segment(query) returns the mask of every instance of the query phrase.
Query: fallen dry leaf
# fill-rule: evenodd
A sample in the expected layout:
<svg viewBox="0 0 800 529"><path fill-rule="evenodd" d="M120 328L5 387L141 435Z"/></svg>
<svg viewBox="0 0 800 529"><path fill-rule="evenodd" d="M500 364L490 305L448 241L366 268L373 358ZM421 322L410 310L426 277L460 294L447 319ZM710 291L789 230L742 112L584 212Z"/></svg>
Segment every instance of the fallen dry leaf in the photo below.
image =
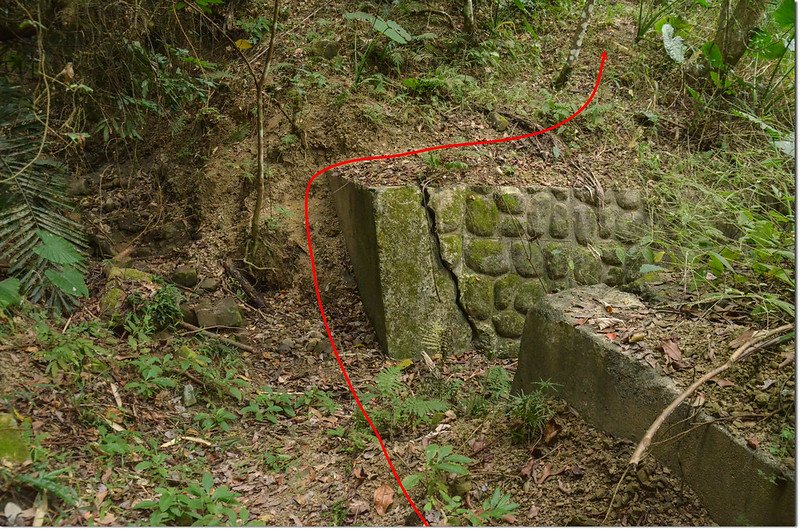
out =
<svg viewBox="0 0 800 529"><path fill-rule="evenodd" d="M552 470L552 466L549 462L543 466L542 474L536 480L537 485L540 485L545 482L548 478L553 476Z"/></svg>
<svg viewBox="0 0 800 529"><path fill-rule="evenodd" d="M348 510L350 514L354 516L365 513L369 511L369 507L365 501L358 499L353 499L348 506Z"/></svg>
<svg viewBox="0 0 800 529"><path fill-rule="evenodd" d="M730 348L734 349L738 348L746 343L751 340L754 334L754 330L750 329L747 329L733 340L729 343Z"/></svg>
<svg viewBox="0 0 800 529"><path fill-rule="evenodd" d="M375 490L374 495L374 505L377 512L380 516L384 516L386 513L389 506L393 503L394 493L394 488L391 486L384 483Z"/></svg>
<svg viewBox="0 0 800 529"><path fill-rule="evenodd" d="M531 478L533 474L533 471L536 466L536 460L532 457L522 468L520 471L520 475L527 478Z"/></svg>
<svg viewBox="0 0 800 529"><path fill-rule="evenodd" d="M505 522L511 524L515 524L516 522L516 517L512 514L506 514L500 517L500 519Z"/></svg>
<svg viewBox="0 0 800 529"><path fill-rule="evenodd" d="M484 435L480 437L468 440L468 445L474 454L482 450L487 446L487 442Z"/></svg>
<svg viewBox="0 0 800 529"><path fill-rule="evenodd" d="M726 379L722 379L717 377L714 377L710 379L710 380L716 383L719 387L723 388L728 387L735 386L735 384L731 381Z"/></svg>
<svg viewBox="0 0 800 529"><path fill-rule="evenodd" d="M776 381L772 379L766 379L761 386L757 386L759 390L760 389L765 390L772 386Z"/></svg>
<svg viewBox="0 0 800 529"><path fill-rule="evenodd" d="M678 345L674 341L670 340L666 340L661 343L662 349L669 359L675 362L682 362L682 353Z"/></svg>
<svg viewBox="0 0 800 529"><path fill-rule="evenodd" d="M752 449L757 449L761 442L761 440L754 436L751 436L746 438L746 442L748 447Z"/></svg>
<svg viewBox="0 0 800 529"><path fill-rule="evenodd" d="M544 440L545 444L550 445L560 432L561 428L553 417L544 425Z"/></svg>
<svg viewBox="0 0 800 529"><path fill-rule="evenodd" d="M528 517L531 518L538 516L540 509L536 504L532 504L527 514Z"/></svg>

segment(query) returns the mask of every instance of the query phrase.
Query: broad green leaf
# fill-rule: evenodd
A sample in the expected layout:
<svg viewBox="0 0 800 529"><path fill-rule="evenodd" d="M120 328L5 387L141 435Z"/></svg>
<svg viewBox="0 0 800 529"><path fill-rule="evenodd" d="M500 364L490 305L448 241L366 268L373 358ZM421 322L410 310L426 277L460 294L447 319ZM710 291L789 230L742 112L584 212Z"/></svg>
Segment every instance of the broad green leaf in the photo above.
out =
<svg viewBox="0 0 800 529"><path fill-rule="evenodd" d="M465 475L470 472L464 467L460 465L448 463L440 463L436 465L436 467L446 472L454 473L458 475Z"/></svg>
<svg viewBox="0 0 800 529"><path fill-rule="evenodd" d="M52 263L63 265L68 265L81 262L83 258L73 245L65 239L42 230L35 231L41 242L33 251L48 261Z"/></svg>
<svg viewBox="0 0 800 529"><path fill-rule="evenodd" d="M721 69L724 65L722 54L720 48L712 41L707 41L702 47L702 51L708 62L711 67L715 69Z"/></svg>
<svg viewBox="0 0 800 529"><path fill-rule="evenodd" d="M202 485L204 490L206 491L210 491L213 487L214 483L212 474L206 473L205 473L202 478Z"/></svg>
<svg viewBox="0 0 800 529"><path fill-rule="evenodd" d="M683 38L674 34L674 27L670 24L664 24L662 27L662 33L664 48L671 59L678 64L684 64L686 48Z"/></svg>
<svg viewBox="0 0 800 529"><path fill-rule="evenodd" d="M74 297L88 297L89 293L84 278L83 274L74 268L66 266L63 271L58 271L51 269L45 270L45 275L50 281L54 285L67 295Z"/></svg>
<svg viewBox="0 0 800 529"><path fill-rule="evenodd" d="M774 19L782 28L787 29L795 27L795 16L796 7L795 0L783 0L774 13Z"/></svg>
<svg viewBox="0 0 800 529"><path fill-rule="evenodd" d="M423 475L420 473L416 473L407 476L402 479L402 484L404 488L408 491L412 489L421 482Z"/></svg>
<svg viewBox="0 0 800 529"><path fill-rule="evenodd" d="M715 265L718 264L718 269L722 271L722 266L732 272L734 271L732 266L728 260L717 252L710 251L709 253L710 258L715 262Z"/></svg>
<svg viewBox="0 0 800 529"><path fill-rule="evenodd" d="M16 278L8 278L0 282L0 309L4 309L20 302L21 298L19 291L20 289L20 280Z"/></svg>
<svg viewBox="0 0 800 529"><path fill-rule="evenodd" d="M665 271L665 268L661 266L652 264L642 264L639 270L639 274L646 274L656 272L660 272Z"/></svg>

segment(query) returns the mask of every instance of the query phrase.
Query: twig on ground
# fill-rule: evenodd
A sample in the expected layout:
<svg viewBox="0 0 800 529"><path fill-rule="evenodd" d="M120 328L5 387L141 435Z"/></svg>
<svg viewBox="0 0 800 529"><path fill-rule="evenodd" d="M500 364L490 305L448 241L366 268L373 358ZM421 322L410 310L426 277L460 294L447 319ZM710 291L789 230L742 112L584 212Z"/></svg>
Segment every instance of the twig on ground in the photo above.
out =
<svg viewBox="0 0 800 529"><path fill-rule="evenodd" d="M668 405L647 430L630 459L629 466L634 467L641 461L647 449L651 444L656 433L670 415L695 391L705 383L727 370L733 365L756 351L780 341L783 333L792 329L794 324L787 324L755 336L736 350L725 363L702 376L689 386Z"/></svg>
<svg viewBox="0 0 800 529"><path fill-rule="evenodd" d="M255 289L245 277L241 273L238 269L235 268L234 263L228 259L223 262L224 268L228 274L232 276L240 285L249 298L250 298L258 309L266 308L264 301Z"/></svg>

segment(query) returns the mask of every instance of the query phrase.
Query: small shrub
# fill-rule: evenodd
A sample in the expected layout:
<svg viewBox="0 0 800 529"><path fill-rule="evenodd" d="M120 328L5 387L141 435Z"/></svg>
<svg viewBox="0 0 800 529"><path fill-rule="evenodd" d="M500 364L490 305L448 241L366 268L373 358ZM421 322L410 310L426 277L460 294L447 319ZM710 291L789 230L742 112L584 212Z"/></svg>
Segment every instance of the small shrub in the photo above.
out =
<svg viewBox="0 0 800 529"><path fill-rule="evenodd" d="M513 422L512 431L514 437L520 442L530 442L542 433L545 423L555 414L543 391L553 389L553 383L541 381L537 383L531 392L511 396L507 406L506 413Z"/></svg>
<svg viewBox="0 0 800 529"><path fill-rule="evenodd" d="M447 475L454 474L460 476L468 475L470 470L465 466L474 463L472 459L466 456L453 453L453 446L446 445L429 444L425 450L425 460L422 471L406 476L402 481L404 487L409 491L422 484L427 497L447 492Z"/></svg>

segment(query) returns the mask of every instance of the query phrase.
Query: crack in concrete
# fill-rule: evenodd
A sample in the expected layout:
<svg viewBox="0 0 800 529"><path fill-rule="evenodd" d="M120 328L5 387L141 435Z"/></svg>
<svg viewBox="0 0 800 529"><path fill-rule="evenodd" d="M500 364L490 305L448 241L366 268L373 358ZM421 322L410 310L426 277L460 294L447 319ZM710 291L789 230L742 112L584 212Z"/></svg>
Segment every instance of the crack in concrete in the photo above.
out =
<svg viewBox="0 0 800 529"><path fill-rule="evenodd" d="M425 212L428 223L431 241L433 248L433 253L439 265L447 272L450 277L454 287L455 297L455 304L469 326L472 334L471 341L473 345L480 334L475 324L469 316L462 302L458 279L456 273L450 269L442 258L441 246L436 226L436 212L430 204L430 194L427 187L420 182L419 186L422 198L422 205Z"/></svg>

